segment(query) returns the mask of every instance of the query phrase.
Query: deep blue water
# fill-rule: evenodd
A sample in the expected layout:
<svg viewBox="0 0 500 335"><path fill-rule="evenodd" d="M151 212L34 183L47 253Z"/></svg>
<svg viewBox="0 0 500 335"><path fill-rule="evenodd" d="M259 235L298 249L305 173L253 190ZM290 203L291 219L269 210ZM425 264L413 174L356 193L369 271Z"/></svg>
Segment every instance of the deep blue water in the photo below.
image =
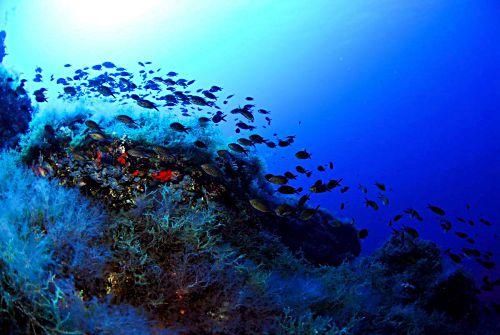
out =
<svg viewBox="0 0 500 335"><path fill-rule="evenodd" d="M66 13L69 7L56 0L44 2L4 1L0 5L8 14L2 27L8 32L6 65L30 76L37 65L55 73L68 61L78 66L110 59L124 66L135 64L138 59L148 59L196 79L203 84L216 84L224 87L225 92L255 96L258 104L273 111L273 132L298 136L294 148L276 153L263 152L270 170L292 169L298 163L290 157L297 148L305 148L314 155L309 168L333 160L336 166L332 176L341 177L354 189L342 200L334 193L315 197L314 201L340 215L355 218L359 226L369 228L370 236L363 242L364 252L370 252L386 240L391 232L386 223L397 212L410 206L419 209L427 219L419 227L423 236L449 247L461 247L464 243L450 234L444 234L425 207L430 203L443 207L451 217L462 216L476 219L483 216L496 224L491 228L455 224L476 237L476 243L482 250L492 250L499 260L498 240L500 216L500 5L497 1L393 1L262 1L258 3L219 1L203 4L188 1L183 5L151 1L142 16L113 25L113 9L105 16L98 2L92 1L87 13ZM374 197L374 181L384 182L392 188L389 206L376 213L363 206L364 195L356 190L359 183L371 186L367 197ZM92 14L100 14L98 19L108 24L92 25ZM338 208L340 201L347 202L346 210L341 214ZM471 262L472 269L483 271Z"/></svg>

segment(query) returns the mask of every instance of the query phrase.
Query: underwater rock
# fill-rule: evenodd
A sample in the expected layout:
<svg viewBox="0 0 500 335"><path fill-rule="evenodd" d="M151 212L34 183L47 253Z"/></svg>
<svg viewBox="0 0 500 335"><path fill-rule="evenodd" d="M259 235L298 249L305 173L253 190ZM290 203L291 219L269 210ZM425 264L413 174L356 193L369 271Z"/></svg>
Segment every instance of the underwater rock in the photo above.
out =
<svg viewBox="0 0 500 335"><path fill-rule="evenodd" d="M32 109L31 102L24 90L23 83L16 85L13 81L5 72L1 71L0 76L0 148L12 147L16 146L19 140L19 136L27 131L31 117Z"/></svg>

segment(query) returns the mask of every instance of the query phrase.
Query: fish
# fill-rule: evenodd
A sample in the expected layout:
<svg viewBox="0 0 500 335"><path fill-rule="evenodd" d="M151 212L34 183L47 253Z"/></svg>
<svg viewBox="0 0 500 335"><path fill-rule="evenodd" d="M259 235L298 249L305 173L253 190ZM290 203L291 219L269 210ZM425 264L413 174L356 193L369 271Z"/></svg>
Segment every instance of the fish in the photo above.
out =
<svg viewBox="0 0 500 335"><path fill-rule="evenodd" d="M121 122L127 125L131 126L136 125L135 121L130 117L122 114L123 115L120 115L116 116L116 119Z"/></svg>
<svg viewBox="0 0 500 335"><path fill-rule="evenodd" d="M261 144L265 142L263 141L265 141L263 137L257 134L253 134L249 136L249 138L252 142L256 144Z"/></svg>
<svg viewBox="0 0 500 335"><path fill-rule="evenodd" d="M250 199L249 202L253 208L261 212L266 213L270 212L269 208L259 199Z"/></svg>
<svg viewBox="0 0 500 335"><path fill-rule="evenodd" d="M494 268L497 265L494 262L486 260L478 259L476 259L476 262L485 268L489 270Z"/></svg>
<svg viewBox="0 0 500 335"><path fill-rule="evenodd" d="M281 204L283 205L279 205L276 209L275 207L275 213L277 216L284 217L291 215L294 211L293 207L287 204Z"/></svg>
<svg viewBox="0 0 500 335"><path fill-rule="evenodd" d="M326 170L324 166L320 165L317 167L317 170L321 172L325 172Z"/></svg>
<svg viewBox="0 0 500 335"><path fill-rule="evenodd" d="M330 170L333 170L334 169L334 165L333 162L329 162L329 166Z"/></svg>
<svg viewBox="0 0 500 335"><path fill-rule="evenodd" d="M298 177L292 173L293 172L288 171L284 173L284 175L287 179L292 180L294 180Z"/></svg>
<svg viewBox="0 0 500 335"><path fill-rule="evenodd" d="M463 232L455 232L455 235L458 237L463 239L468 238L468 234L467 234Z"/></svg>
<svg viewBox="0 0 500 335"><path fill-rule="evenodd" d="M88 128L96 130L101 130L101 127L94 121L89 119L85 121L85 124Z"/></svg>
<svg viewBox="0 0 500 335"><path fill-rule="evenodd" d="M361 239L366 239L364 238L368 237L368 230L365 228L358 231L358 238Z"/></svg>
<svg viewBox="0 0 500 335"><path fill-rule="evenodd" d="M127 153L129 156L137 158L148 158L151 156L146 151L139 147L135 147L128 150Z"/></svg>
<svg viewBox="0 0 500 335"><path fill-rule="evenodd" d="M282 185L287 184L288 180L285 176L275 175L266 175L265 177L270 183L278 185Z"/></svg>
<svg viewBox="0 0 500 335"><path fill-rule="evenodd" d="M378 210L379 208L379 207L377 203L375 201L371 200L365 198L365 206L368 207L373 208L371 209Z"/></svg>
<svg viewBox="0 0 500 335"><path fill-rule="evenodd" d="M446 253L453 262L458 264L462 262L462 256L458 254L454 253L453 253L448 249L446 252Z"/></svg>
<svg viewBox="0 0 500 335"><path fill-rule="evenodd" d="M191 128L185 127L185 126L178 122L174 122L170 124L170 128L175 131L180 132L188 133L188 130Z"/></svg>
<svg viewBox="0 0 500 335"><path fill-rule="evenodd" d="M492 223L489 221L483 218L480 218L479 221L483 224L487 226L492 226Z"/></svg>
<svg viewBox="0 0 500 335"><path fill-rule="evenodd" d="M414 209L413 208L409 208L404 211L405 213L410 215L410 217L419 221L423 221L423 219L419 213Z"/></svg>
<svg viewBox="0 0 500 335"><path fill-rule="evenodd" d="M411 236L416 239L417 238L419 237L419 234L417 230L411 227L404 227L403 229L405 233L409 234Z"/></svg>
<svg viewBox="0 0 500 335"><path fill-rule="evenodd" d="M144 99L138 98L140 99L136 99L137 104L141 107L148 109L154 109L158 111L156 104L155 104L151 101Z"/></svg>
<svg viewBox="0 0 500 335"><path fill-rule="evenodd" d="M452 227L452 223L451 222L447 220L443 220L440 224L441 228L446 232L450 231Z"/></svg>
<svg viewBox="0 0 500 335"><path fill-rule="evenodd" d="M311 158L311 154L309 153L305 150L302 150L295 153L295 157L299 159L309 159Z"/></svg>
<svg viewBox="0 0 500 335"><path fill-rule="evenodd" d="M349 186L345 186L340 189L340 193L342 193L342 194L347 192L349 190Z"/></svg>
<svg viewBox="0 0 500 335"><path fill-rule="evenodd" d="M307 221L311 219L317 212L319 208L319 206L318 205L315 209L309 208L303 209L300 214L299 217L299 219L303 221Z"/></svg>
<svg viewBox="0 0 500 335"><path fill-rule="evenodd" d="M89 133L89 137L93 139L94 140L98 141L102 141L106 139L106 135L103 133L98 131L94 131L94 132Z"/></svg>
<svg viewBox="0 0 500 335"><path fill-rule="evenodd" d="M236 143L231 143L229 144L228 145L229 149L230 149L235 152L240 153L248 154L248 150L244 148L240 145Z"/></svg>
<svg viewBox="0 0 500 335"><path fill-rule="evenodd" d="M221 175L220 170L211 164L206 163L201 165L202 170L207 174L213 177L220 177Z"/></svg>
<svg viewBox="0 0 500 335"><path fill-rule="evenodd" d="M398 222L403 216L403 214L398 214L394 216L393 220L394 222Z"/></svg>
<svg viewBox="0 0 500 335"><path fill-rule="evenodd" d="M109 87L101 85L101 86L98 87L98 92L102 94L102 95L106 97L111 96L114 98L116 98L116 97L113 92Z"/></svg>
<svg viewBox="0 0 500 335"><path fill-rule="evenodd" d="M310 198L310 195L305 195L301 196L298 202L297 206L299 207L303 207Z"/></svg>
<svg viewBox="0 0 500 335"><path fill-rule="evenodd" d="M236 141L240 144L244 146L254 146L253 140L252 142L250 139L243 138L240 138Z"/></svg>
<svg viewBox="0 0 500 335"><path fill-rule="evenodd" d="M445 211L441 208L437 206L429 204L428 205L428 209L434 213L440 216L445 216Z"/></svg>
<svg viewBox="0 0 500 335"><path fill-rule="evenodd" d="M109 68L114 68L116 67L114 63L107 61L105 62L103 62L102 65L103 67L107 68L111 69Z"/></svg>
<svg viewBox="0 0 500 335"><path fill-rule="evenodd" d="M462 249L461 249L464 254L469 257L480 257L481 255L480 251L476 249L463 247Z"/></svg>
<svg viewBox="0 0 500 335"><path fill-rule="evenodd" d="M377 182L374 183L374 184L379 190L384 192L386 191L386 187L385 184Z"/></svg>
<svg viewBox="0 0 500 335"><path fill-rule="evenodd" d="M296 194L302 192L302 188L301 187L297 188L297 189L289 185L283 185L279 187L277 191L282 194L288 194L286 195Z"/></svg>
<svg viewBox="0 0 500 335"><path fill-rule="evenodd" d="M326 185L328 190L331 190L339 186L340 186L341 182L342 182L343 178L339 178L341 179L332 179L328 181L327 185Z"/></svg>
<svg viewBox="0 0 500 335"><path fill-rule="evenodd" d="M195 146L202 149L206 149L208 147L204 142L200 140L196 140L194 143Z"/></svg>

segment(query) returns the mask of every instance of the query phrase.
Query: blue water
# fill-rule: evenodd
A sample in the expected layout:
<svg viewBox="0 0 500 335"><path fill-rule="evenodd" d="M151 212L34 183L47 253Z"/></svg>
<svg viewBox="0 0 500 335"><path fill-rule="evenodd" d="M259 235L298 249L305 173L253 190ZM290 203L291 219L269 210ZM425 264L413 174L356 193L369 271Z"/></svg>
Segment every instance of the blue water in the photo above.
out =
<svg viewBox="0 0 500 335"><path fill-rule="evenodd" d="M460 230L470 232L481 249L494 251L497 261L499 257L498 241L500 214L500 9L499 1L414 1L346 1L247 1L185 1L177 5L174 1L145 1L142 6L126 0L122 8L92 1L75 9L61 1L2 1L0 8L5 15L0 27L8 31L6 65L31 77L36 66L41 66L48 73L60 71L62 64L69 63L80 66L111 60L126 67L135 65L137 60L148 59L168 70L175 70L205 86L215 84L224 87L226 93L254 96L259 105L273 111L273 132L298 136L294 148L273 153L263 152L270 170L293 169L296 163L291 154L298 148L306 148L314 156L309 168L333 160L336 166L332 176L341 177L354 189L343 200L332 194L314 197L315 202L341 216L355 217L358 226L369 228L370 236L363 243L364 252L370 252L386 240L391 232L386 223L395 213L410 206L421 210L428 219L419 227L422 235L447 247L462 247L464 242L449 234L444 234L425 208L429 202L443 207L451 217L460 216L475 218L482 216L497 224L490 229L478 224L474 227L456 223ZM363 207L363 195L356 190L359 183L371 186L369 197L374 197L374 181L381 181L391 187L390 206L376 213ZM337 209L342 200L348 204L343 214ZM480 275L483 270L471 263ZM227 129L228 136L233 136L232 129Z"/></svg>

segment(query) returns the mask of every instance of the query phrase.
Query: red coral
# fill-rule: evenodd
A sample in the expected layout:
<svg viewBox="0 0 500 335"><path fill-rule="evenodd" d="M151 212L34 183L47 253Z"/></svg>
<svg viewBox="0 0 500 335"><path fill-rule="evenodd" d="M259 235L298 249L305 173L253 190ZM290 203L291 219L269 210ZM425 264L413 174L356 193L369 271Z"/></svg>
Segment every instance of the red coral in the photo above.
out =
<svg viewBox="0 0 500 335"><path fill-rule="evenodd" d="M122 153L117 159L118 163L122 164L120 165L124 165L126 164L126 160L127 156L128 156L126 152Z"/></svg>

